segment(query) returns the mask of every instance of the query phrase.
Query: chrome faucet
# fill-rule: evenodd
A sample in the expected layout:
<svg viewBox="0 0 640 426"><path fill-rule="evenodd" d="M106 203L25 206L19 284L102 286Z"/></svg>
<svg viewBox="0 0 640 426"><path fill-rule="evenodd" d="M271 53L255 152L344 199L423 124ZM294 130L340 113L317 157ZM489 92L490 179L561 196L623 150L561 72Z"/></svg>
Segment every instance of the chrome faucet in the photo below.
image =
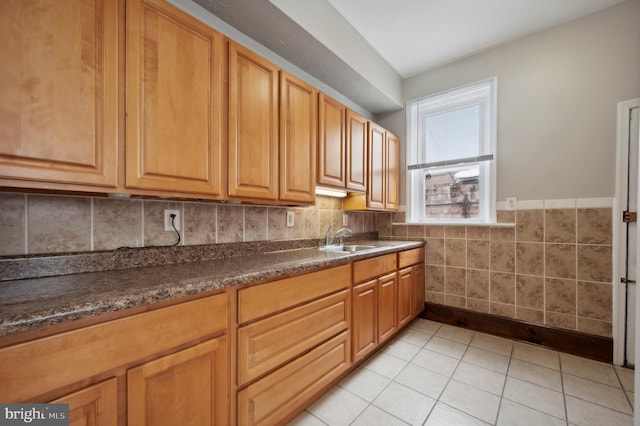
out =
<svg viewBox="0 0 640 426"><path fill-rule="evenodd" d="M325 235L325 245L331 245L333 241L333 239L331 236L331 234L332 226L329 226Z"/></svg>
<svg viewBox="0 0 640 426"><path fill-rule="evenodd" d="M339 238L339 244L343 245L343 240L345 235L352 235L353 231L350 229L345 227L341 227L336 233L334 239L337 238Z"/></svg>

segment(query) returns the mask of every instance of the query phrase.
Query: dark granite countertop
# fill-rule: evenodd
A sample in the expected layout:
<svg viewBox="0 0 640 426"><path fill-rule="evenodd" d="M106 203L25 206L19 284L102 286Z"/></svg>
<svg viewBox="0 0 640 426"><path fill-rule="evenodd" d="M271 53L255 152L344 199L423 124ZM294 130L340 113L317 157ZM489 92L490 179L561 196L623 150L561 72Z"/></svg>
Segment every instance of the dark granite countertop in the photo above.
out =
<svg viewBox="0 0 640 426"><path fill-rule="evenodd" d="M269 252L231 256L181 263L155 265L69 274L65 275L11 280L0 282L0 336L54 325L65 322L216 290L231 286L276 278L285 275L301 273L324 267L345 264L352 261L422 246L424 241L394 241L370 240L357 242L380 247L370 251L352 254L321 251L314 247L288 249Z"/></svg>

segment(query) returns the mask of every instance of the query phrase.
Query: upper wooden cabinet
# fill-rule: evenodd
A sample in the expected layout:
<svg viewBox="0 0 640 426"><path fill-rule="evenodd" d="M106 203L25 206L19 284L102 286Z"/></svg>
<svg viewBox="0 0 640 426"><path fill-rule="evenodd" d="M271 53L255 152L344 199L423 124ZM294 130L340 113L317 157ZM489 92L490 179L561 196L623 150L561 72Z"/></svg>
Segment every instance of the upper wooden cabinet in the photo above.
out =
<svg viewBox="0 0 640 426"><path fill-rule="evenodd" d="M126 187L192 194L204 194L206 198L219 198L224 195L226 175L223 139L224 48L222 35L163 0L129 0L127 4L127 65L126 70L127 94Z"/></svg>
<svg viewBox="0 0 640 426"><path fill-rule="evenodd" d="M347 114L347 139L346 172L346 189L351 191L360 192L365 192L367 187L367 173L368 169L367 162L367 119L360 115L348 109Z"/></svg>
<svg viewBox="0 0 640 426"><path fill-rule="evenodd" d="M386 133L385 129L379 126L374 123L370 122L368 130L369 132L369 169L367 195L367 207L374 209L385 209L386 172L385 167L386 161Z"/></svg>
<svg viewBox="0 0 640 426"><path fill-rule="evenodd" d="M385 209L390 210L397 210L399 206L399 138L395 135L389 132L386 133L385 158L384 178L385 180Z"/></svg>
<svg viewBox="0 0 640 426"><path fill-rule="evenodd" d="M315 193L317 122L317 90L310 85L282 70L280 76L280 165L279 169L280 181L279 200L284 201L289 201L302 204L313 204L315 200Z"/></svg>
<svg viewBox="0 0 640 426"><path fill-rule="evenodd" d="M278 200L278 147L279 143L278 122L278 89L279 85L278 68L258 55L230 40L229 48L229 196L245 198L255 198L267 200Z"/></svg>
<svg viewBox="0 0 640 426"><path fill-rule="evenodd" d="M346 150L346 113L347 109L344 105L320 92L318 104L318 174L317 181L318 185L340 188L346 188L345 160Z"/></svg>
<svg viewBox="0 0 640 426"><path fill-rule="evenodd" d="M343 206L345 210L367 210L394 211L398 209L399 203L399 138L373 122L368 121L368 147L368 165L366 195L351 195L344 200Z"/></svg>
<svg viewBox="0 0 640 426"><path fill-rule="evenodd" d="M313 87L280 69L265 59L230 40L229 50L229 196L242 199L254 199L289 202L295 204L313 204L315 200L315 185L317 122L317 92Z"/></svg>
<svg viewBox="0 0 640 426"><path fill-rule="evenodd" d="M367 141L367 119L352 111L333 99L321 93L319 97L319 106L318 121L319 125L318 160L318 185L327 186L355 192L366 192L366 183L367 161L366 155Z"/></svg>
<svg viewBox="0 0 640 426"><path fill-rule="evenodd" d="M69 184L109 187L117 186L118 71L118 2L106 0L73 1L69 0L0 1L0 125L0 185L27 187L63 189Z"/></svg>

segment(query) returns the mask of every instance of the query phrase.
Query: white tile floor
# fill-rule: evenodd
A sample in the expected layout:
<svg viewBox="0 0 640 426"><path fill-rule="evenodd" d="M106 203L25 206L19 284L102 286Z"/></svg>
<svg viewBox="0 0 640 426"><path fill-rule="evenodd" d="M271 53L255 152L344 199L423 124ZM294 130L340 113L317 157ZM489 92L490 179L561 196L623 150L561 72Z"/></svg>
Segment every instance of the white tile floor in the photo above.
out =
<svg viewBox="0 0 640 426"><path fill-rule="evenodd" d="M633 425L633 371L527 344L421 319L417 319L377 353L331 389L290 424L295 426L382 425L564 425Z"/></svg>

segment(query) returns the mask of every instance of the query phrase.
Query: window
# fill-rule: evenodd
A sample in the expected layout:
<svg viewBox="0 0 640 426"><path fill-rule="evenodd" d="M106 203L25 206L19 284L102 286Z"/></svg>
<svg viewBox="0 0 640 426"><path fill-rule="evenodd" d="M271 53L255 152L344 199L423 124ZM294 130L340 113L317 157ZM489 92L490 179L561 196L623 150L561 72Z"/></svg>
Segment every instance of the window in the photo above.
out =
<svg viewBox="0 0 640 426"><path fill-rule="evenodd" d="M407 221L416 223L445 221L476 222L495 222L495 103L496 79L494 78L407 103L407 200Z"/></svg>

